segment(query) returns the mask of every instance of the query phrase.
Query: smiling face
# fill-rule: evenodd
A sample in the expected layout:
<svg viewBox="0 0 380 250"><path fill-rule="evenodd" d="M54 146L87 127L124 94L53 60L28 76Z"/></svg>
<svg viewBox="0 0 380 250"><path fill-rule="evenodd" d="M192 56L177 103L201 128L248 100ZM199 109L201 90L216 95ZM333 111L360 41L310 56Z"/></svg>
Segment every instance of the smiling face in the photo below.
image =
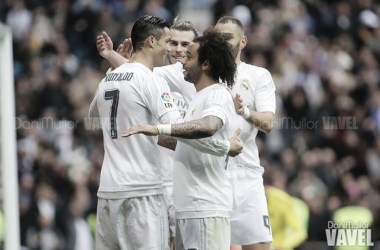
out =
<svg viewBox="0 0 380 250"><path fill-rule="evenodd" d="M226 22L228 23L218 23L215 27L216 30L218 30L223 33L229 34L233 37L227 42L232 46L232 52L235 59L239 56L240 56L240 50L244 48L245 44L242 44L244 36L243 31L235 24L231 22Z"/></svg>
<svg viewBox="0 0 380 250"><path fill-rule="evenodd" d="M197 84L202 74L202 66L198 64L198 50L200 45L197 43L191 43L188 47L187 51L186 52L186 57L183 64L184 74L184 78L185 80L194 84Z"/></svg>
<svg viewBox="0 0 380 250"><path fill-rule="evenodd" d="M166 53L170 53L170 48L169 44L171 39L170 35L170 31L169 28L164 28L164 31L161 37L157 42L153 49L154 51L154 66L162 66L164 63L164 61Z"/></svg>
<svg viewBox="0 0 380 250"><path fill-rule="evenodd" d="M185 59L186 53L187 50L190 44L194 40L195 36L193 31L181 31L173 29L171 31L171 38L170 47L171 51L172 52L168 53L168 57L170 64L175 64L173 63L179 62L183 63Z"/></svg>

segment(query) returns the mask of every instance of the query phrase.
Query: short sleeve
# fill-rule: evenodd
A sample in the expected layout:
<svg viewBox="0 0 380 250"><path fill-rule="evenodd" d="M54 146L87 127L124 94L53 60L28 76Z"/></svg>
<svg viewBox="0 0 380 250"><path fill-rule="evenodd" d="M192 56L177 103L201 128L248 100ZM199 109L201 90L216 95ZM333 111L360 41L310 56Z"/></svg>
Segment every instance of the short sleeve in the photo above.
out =
<svg viewBox="0 0 380 250"><path fill-rule="evenodd" d="M255 90L254 97L255 95L255 107L257 112L262 112L269 111L275 113L276 106L275 95L275 89L276 89L272 78L270 74L266 69L265 72L258 80L258 84Z"/></svg>
<svg viewBox="0 0 380 250"><path fill-rule="evenodd" d="M175 111L179 113L176 107L173 102L173 98L169 88L165 80L159 77L152 77L143 85L142 92L140 94L142 101L145 105L151 112L157 120L162 116L168 112Z"/></svg>
<svg viewBox="0 0 380 250"><path fill-rule="evenodd" d="M228 110L227 105L228 105L227 94L229 95L225 89L219 89L211 92L209 97L206 99L204 108L202 112L202 118L203 118L207 116L215 116L221 119L223 123L223 127L227 120L227 115L226 111ZM230 95L229 98L231 98Z"/></svg>

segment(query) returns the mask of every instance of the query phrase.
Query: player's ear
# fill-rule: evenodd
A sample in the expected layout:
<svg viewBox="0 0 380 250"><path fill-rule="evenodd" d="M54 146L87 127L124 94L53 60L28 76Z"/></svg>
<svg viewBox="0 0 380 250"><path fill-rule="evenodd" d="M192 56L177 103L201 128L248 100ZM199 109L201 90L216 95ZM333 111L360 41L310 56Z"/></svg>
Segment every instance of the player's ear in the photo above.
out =
<svg viewBox="0 0 380 250"><path fill-rule="evenodd" d="M243 49L247 44L248 40L246 36L243 36L240 43L240 49Z"/></svg>
<svg viewBox="0 0 380 250"><path fill-rule="evenodd" d="M149 48L153 48L154 47L155 39L153 36L149 36L146 40L146 44Z"/></svg>
<svg viewBox="0 0 380 250"><path fill-rule="evenodd" d="M202 70L209 70L210 66L209 60L205 60L202 65Z"/></svg>

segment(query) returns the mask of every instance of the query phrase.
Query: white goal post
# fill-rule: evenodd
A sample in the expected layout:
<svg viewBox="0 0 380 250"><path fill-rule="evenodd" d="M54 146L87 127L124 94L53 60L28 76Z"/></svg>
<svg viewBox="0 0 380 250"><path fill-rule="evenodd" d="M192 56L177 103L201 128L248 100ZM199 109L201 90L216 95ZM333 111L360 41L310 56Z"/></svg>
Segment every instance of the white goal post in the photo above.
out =
<svg viewBox="0 0 380 250"><path fill-rule="evenodd" d="M5 250L13 250L20 249L19 209L19 201L17 171L16 141L15 118L15 105L13 67L12 33L10 28L0 22L0 141L0 145L1 155L0 153L3 199L4 222L5 226L4 230Z"/></svg>

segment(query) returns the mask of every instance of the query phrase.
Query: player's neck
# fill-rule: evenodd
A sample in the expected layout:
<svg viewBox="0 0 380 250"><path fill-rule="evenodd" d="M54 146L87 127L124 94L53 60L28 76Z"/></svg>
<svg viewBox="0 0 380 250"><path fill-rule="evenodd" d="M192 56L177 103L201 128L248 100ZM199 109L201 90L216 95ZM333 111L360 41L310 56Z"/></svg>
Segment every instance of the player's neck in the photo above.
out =
<svg viewBox="0 0 380 250"><path fill-rule="evenodd" d="M238 67L240 65L241 61L240 59L241 55L241 50L240 50L237 55L235 59L236 67Z"/></svg>
<svg viewBox="0 0 380 250"><path fill-rule="evenodd" d="M201 78L199 80L195 85L194 83L196 90L196 92L198 92L207 87L212 85L216 83L215 80L214 80L208 76L204 74L202 74Z"/></svg>
<svg viewBox="0 0 380 250"><path fill-rule="evenodd" d="M143 48L142 50L134 53L129 61L131 63L138 63L142 64L147 67L151 70L153 71L153 66L154 66L152 53L148 51L145 51Z"/></svg>

